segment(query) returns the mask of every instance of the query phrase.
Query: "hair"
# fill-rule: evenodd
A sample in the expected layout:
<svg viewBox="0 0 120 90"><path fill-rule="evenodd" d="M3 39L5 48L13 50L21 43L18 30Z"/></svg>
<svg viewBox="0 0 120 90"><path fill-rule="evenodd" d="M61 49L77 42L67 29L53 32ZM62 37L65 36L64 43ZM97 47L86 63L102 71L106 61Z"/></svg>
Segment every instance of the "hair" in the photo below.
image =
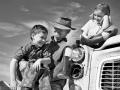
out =
<svg viewBox="0 0 120 90"><path fill-rule="evenodd" d="M110 8L108 4L107 4L101 3L103 4L98 4L96 8L97 9L101 10L105 15L110 15Z"/></svg>
<svg viewBox="0 0 120 90"><path fill-rule="evenodd" d="M94 11L97 10L101 10L104 14L109 16L110 14L110 6L108 4L102 3L100 4L98 4L95 9ZM93 12L90 16L90 18L94 19L94 15Z"/></svg>
<svg viewBox="0 0 120 90"><path fill-rule="evenodd" d="M32 36L42 32L42 33L47 34L48 34L48 31L46 27L42 25L41 25L37 24L39 25L34 25L31 30L30 32L30 36L31 40L33 39Z"/></svg>

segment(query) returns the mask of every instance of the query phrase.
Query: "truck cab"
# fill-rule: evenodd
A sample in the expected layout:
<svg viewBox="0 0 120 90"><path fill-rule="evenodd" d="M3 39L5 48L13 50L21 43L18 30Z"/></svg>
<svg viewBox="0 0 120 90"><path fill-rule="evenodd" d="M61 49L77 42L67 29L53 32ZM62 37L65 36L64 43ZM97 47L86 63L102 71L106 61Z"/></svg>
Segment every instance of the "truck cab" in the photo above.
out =
<svg viewBox="0 0 120 90"><path fill-rule="evenodd" d="M78 60L73 60L73 63L71 67L71 77L72 77L74 81L74 85L80 89L78 90L120 90L120 35L117 35L112 37L107 40L106 41L100 48L95 49L85 45L80 45L80 47L79 47L81 51L80 56L81 58ZM79 89L75 89L73 90L77 90ZM74 89L69 89L72 90ZM72 87L71 85L70 87Z"/></svg>

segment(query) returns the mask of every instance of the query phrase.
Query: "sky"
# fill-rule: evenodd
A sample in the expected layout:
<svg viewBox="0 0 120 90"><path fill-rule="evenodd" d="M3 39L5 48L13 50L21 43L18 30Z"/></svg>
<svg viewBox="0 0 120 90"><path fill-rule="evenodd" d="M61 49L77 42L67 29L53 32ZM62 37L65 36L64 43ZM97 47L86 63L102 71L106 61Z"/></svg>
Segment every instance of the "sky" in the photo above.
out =
<svg viewBox="0 0 120 90"><path fill-rule="evenodd" d="M30 41L29 36L29 32L32 26L36 24L40 24L44 25L48 28L50 35L49 33L48 39L48 41L51 35L52 35L53 29L50 23L50 22L54 22L57 18L63 16L68 17L72 19L72 27L75 27L77 30L70 33L68 37L69 41L74 40L74 38L78 38L81 32L80 29L89 19L89 16L93 11L95 7L98 3L107 3L110 5L111 11L111 15L112 21L119 29L120 27L120 4L120 0L0 0L0 80L3 80L9 83L10 81L10 77L9 72L10 62L16 51L20 46L24 45L28 42Z"/></svg>

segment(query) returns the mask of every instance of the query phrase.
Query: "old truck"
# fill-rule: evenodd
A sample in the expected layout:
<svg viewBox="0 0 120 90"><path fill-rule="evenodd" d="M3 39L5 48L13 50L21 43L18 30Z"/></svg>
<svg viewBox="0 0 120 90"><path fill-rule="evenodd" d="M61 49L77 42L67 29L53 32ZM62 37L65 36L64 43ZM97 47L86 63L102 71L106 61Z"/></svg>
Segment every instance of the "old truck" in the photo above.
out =
<svg viewBox="0 0 120 90"><path fill-rule="evenodd" d="M73 59L73 65L71 67L71 77L73 78L74 82L74 90L120 90L120 35L117 35L112 37L107 40L106 41L100 48L94 49L89 47L85 45L81 45L79 48L80 56L79 54L79 59ZM73 90L73 85L72 87L71 85L69 90Z"/></svg>

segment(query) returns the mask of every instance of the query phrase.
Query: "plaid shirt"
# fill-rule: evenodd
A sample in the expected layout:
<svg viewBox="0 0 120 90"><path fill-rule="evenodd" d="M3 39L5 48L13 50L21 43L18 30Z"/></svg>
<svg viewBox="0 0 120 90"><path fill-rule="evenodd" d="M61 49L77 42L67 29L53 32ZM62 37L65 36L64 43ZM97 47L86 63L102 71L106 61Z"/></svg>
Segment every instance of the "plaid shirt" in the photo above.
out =
<svg viewBox="0 0 120 90"><path fill-rule="evenodd" d="M51 55L52 54L48 53L45 52L47 47L48 47L48 44L43 45L42 47L38 47L31 43L26 44L28 45L23 46L19 49L18 50L15 55L15 56L13 57L19 61L23 60L28 61L35 61L40 58L47 57ZM46 54L45 55L45 53L46 53Z"/></svg>

